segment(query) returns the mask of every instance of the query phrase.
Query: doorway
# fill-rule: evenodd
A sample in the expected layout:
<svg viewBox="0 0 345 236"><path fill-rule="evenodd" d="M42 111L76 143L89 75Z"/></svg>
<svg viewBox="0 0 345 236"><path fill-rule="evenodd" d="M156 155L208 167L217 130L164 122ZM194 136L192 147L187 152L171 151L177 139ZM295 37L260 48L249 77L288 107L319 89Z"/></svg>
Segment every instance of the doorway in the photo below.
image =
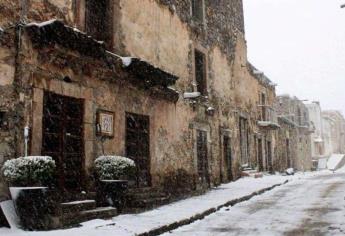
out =
<svg viewBox="0 0 345 236"><path fill-rule="evenodd" d="M233 180L232 167L232 154L231 141L230 137L226 136L223 136L223 145L224 150L223 150L225 162L226 163L226 167L228 179L228 181L232 181Z"/></svg>
<svg viewBox="0 0 345 236"><path fill-rule="evenodd" d="M267 171L271 172L273 171L272 160L272 148L271 141L267 141L266 144L266 161Z"/></svg>
<svg viewBox="0 0 345 236"><path fill-rule="evenodd" d="M239 128L240 130L240 138L241 164L244 167L249 167L250 163L249 152L249 138L248 123L247 119L241 117L240 120Z"/></svg>
<svg viewBox="0 0 345 236"><path fill-rule="evenodd" d="M81 190L83 186L82 182L84 158L83 122L84 110L84 100L59 95L49 92L45 92L44 95L43 121L42 128L42 155L51 156L56 162L58 177L57 185L63 190L68 192L79 191Z"/></svg>
<svg viewBox="0 0 345 236"><path fill-rule="evenodd" d="M197 130L197 165L199 178L202 184L206 184L209 185L209 181L208 162L208 156L207 137L207 131L199 130Z"/></svg>
<svg viewBox="0 0 345 236"><path fill-rule="evenodd" d="M259 170L260 172L264 170L263 154L262 143L262 139L260 138L256 141L258 141L257 152L258 158L258 162Z"/></svg>
<svg viewBox="0 0 345 236"><path fill-rule="evenodd" d="M135 180L137 187L144 187L151 186L150 165L150 134L149 130L150 126L149 121L149 116L142 115L130 113L126 113L126 149L127 157L131 159L135 162L136 166L136 173Z"/></svg>

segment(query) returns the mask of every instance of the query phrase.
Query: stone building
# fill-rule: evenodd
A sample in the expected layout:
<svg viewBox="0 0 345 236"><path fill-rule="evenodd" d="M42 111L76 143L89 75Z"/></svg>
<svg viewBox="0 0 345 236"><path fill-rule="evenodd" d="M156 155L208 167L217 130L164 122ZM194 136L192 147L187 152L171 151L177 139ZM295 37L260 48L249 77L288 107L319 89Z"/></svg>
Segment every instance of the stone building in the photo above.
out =
<svg viewBox="0 0 345 236"><path fill-rule="evenodd" d="M322 112L322 116L324 120L328 123L326 128L331 129L325 132L329 133L328 134L328 144L326 148L327 148L329 154L344 154L345 152L345 120L341 112L333 110L327 110Z"/></svg>
<svg viewBox="0 0 345 236"><path fill-rule="evenodd" d="M328 116L322 115L323 131L324 149L324 153L325 157L329 157L333 154L332 135L334 123L333 119L332 119Z"/></svg>
<svg viewBox="0 0 345 236"><path fill-rule="evenodd" d="M316 161L325 156L325 146L324 142L325 142L324 138L323 129L322 112L321 107L319 102L314 102L306 104L307 109L308 107L309 116L311 123L311 127L312 125L314 129L314 133L311 134L311 139L312 159Z"/></svg>
<svg viewBox="0 0 345 236"><path fill-rule="evenodd" d="M311 135L314 131L313 127L310 123L308 109L304 103L296 97L291 97L288 95L283 95L281 96L277 96L275 107L278 114L278 120L281 128L278 133L278 143L279 143L275 165L275 169L280 170L291 167L297 170L302 171L311 170L312 166L311 139Z"/></svg>
<svg viewBox="0 0 345 236"><path fill-rule="evenodd" d="M93 191L92 175L93 161L97 156L112 154L130 157L135 160L138 167L135 181L137 187L165 188L164 191L174 191L180 187L195 190L201 189L238 178L241 170L251 168L272 171L275 158L277 119L273 106L275 98L275 87L264 75L248 63L244 27L242 1L146 0L68 0L1 0L0 5L0 84L0 165L7 159L24 155L23 127L30 128L28 155L50 155L56 160L59 171L58 187L68 192ZM7 195L4 183L0 181L2 188L0 195Z"/></svg>

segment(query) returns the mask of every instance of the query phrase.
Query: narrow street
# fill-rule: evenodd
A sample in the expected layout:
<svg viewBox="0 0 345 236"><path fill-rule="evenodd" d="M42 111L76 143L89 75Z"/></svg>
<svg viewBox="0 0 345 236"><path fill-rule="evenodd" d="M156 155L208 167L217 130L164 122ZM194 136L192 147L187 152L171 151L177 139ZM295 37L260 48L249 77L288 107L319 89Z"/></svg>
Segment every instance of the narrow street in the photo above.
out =
<svg viewBox="0 0 345 236"><path fill-rule="evenodd" d="M165 235L232 235L285 235L289 236L304 235L345 235L345 173L332 173L313 177L308 179L290 183L275 189L262 195L232 207L222 209L216 213L209 216L202 220L178 229Z"/></svg>

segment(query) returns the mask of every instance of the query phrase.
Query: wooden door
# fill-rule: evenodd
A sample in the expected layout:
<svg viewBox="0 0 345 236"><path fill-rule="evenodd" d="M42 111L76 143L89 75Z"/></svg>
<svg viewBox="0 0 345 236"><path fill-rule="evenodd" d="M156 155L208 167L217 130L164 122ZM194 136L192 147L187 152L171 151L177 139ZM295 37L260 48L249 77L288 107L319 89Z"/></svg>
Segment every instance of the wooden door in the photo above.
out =
<svg viewBox="0 0 345 236"><path fill-rule="evenodd" d="M264 169L263 154L262 143L262 139L259 138L258 141L258 149L257 147L258 153L257 152L258 157L259 171L263 171Z"/></svg>
<svg viewBox="0 0 345 236"><path fill-rule="evenodd" d="M138 187L151 186L150 163L150 146L149 117L147 116L130 113L126 113L126 149L127 157L132 159L135 163L137 168L136 173L136 178L135 180Z"/></svg>
<svg viewBox="0 0 345 236"><path fill-rule="evenodd" d="M243 118L240 118L240 139L241 157L241 162L242 166L246 166L249 167L249 146L248 127L248 123L247 119Z"/></svg>
<svg viewBox="0 0 345 236"><path fill-rule="evenodd" d="M231 141L230 137L226 136L224 136L223 141L224 151L223 149L224 155L224 160L225 158L227 172L228 180L231 181L233 180L232 167L232 154Z"/></svg>
<svg viewBox="0 0 345 236"><path fill-rule="evenodd" d="M290 151L290 140L288 139L286 139L286 156L287 162L286 160L287 166L287 168L290 168L291 166Z"/></svg>
<svg viewBox="0 0 345 236"><path fill-rule="evenodd" d="M47 92L44 95L43 124L42 129L43 133L42 140L42 155L52 156L56 162L58 178L58 185L62 190L73 191L78 191L82 189L83 165L84 154L83 129L83 113L84 109L83 100L59 95Z"/></svg>
<svg viewBox="0 0 345 236"><path fill-rule="evenodd" d="M272 150L271 141L267 141L266 146L266 161L267 169L269 172L273 171L272 160Z"/></svg>
<svg viewBox="0 0 345 236"><path fill-rule="evenodd" d="M203 184L209 184L209 180L208 163L208 157L207 138L207 131L197 130L197 160L198 174L200 179Z"/></svg>

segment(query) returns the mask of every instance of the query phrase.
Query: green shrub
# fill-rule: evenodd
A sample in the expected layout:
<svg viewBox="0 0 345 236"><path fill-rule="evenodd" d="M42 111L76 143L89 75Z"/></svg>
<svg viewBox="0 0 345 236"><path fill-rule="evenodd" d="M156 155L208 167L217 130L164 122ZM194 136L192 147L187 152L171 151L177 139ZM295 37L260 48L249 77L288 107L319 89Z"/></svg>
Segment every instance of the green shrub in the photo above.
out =
<svg viewBox="0 0 345 236"><path fill-rule="evenodd" d="M31 156L27 157L22 157L14 159L7 160L4 164L2 168L2 174L5 180L13 185L22 186L40 186L47 185L51 184L54 177L56 167L55 162L51 157L45 156Z"/></svg>
<svg viewBox="0 0 345 236"><path fill-rule="evenodd" d="M134 176L136 170L136 166L133 160L130 159L125 157L115 156L101 156L95 160L95 169L97 177L101 180L110 180L127 179L133 176Z"/></svg>

